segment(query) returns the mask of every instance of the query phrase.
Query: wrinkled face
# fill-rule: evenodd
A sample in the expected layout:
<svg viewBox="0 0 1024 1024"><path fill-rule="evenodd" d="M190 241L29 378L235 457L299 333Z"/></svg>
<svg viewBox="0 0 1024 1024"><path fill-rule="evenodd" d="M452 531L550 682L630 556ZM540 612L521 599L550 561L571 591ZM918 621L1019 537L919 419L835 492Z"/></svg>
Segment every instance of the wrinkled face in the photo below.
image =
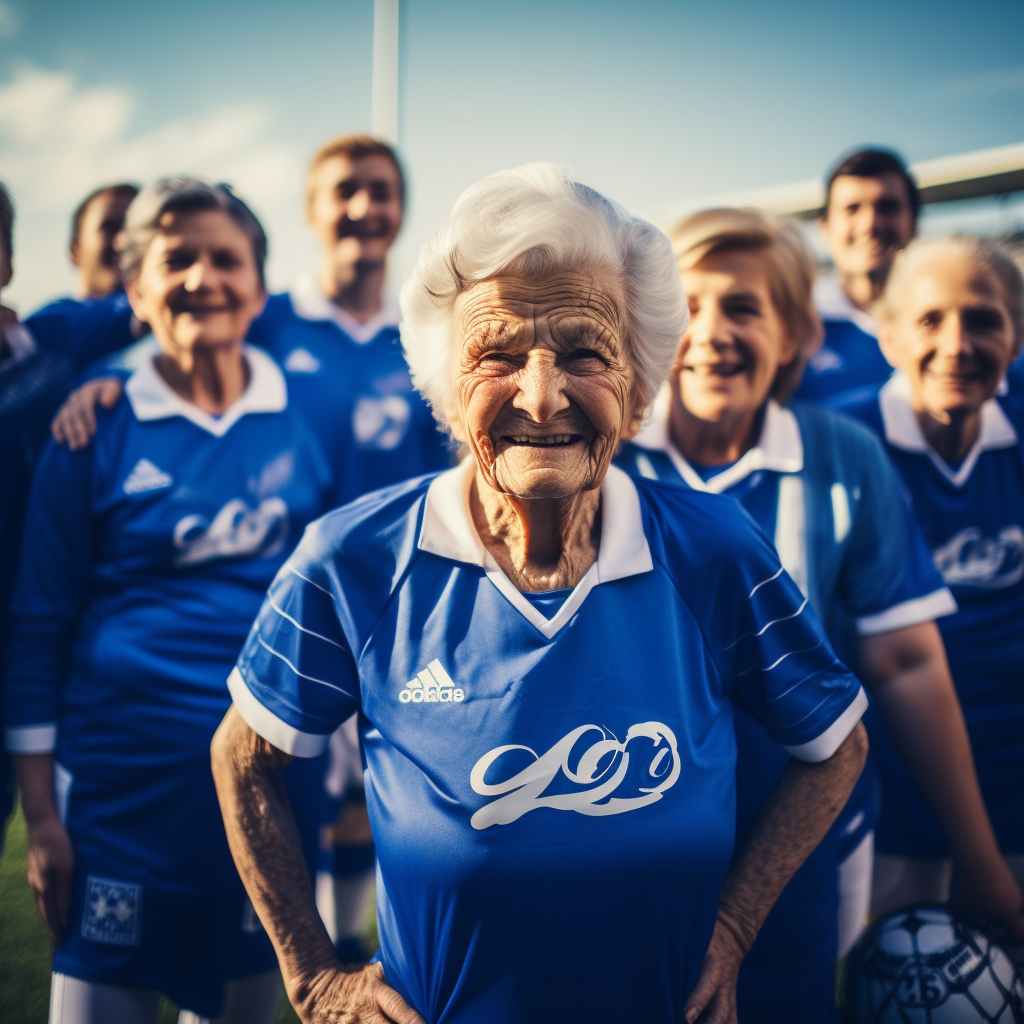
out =
<svg viewBox="0 0 1024 1024"><path fill-rule="evenodd" d="M852 275L875 274L884 279L897 251L907 245L914 235L915 225L906 186L900 175L889 173L876 177L838 176L833 183L825 216L819 223L838 272Z"/></svg>
<svg viewBox="0 0 1024 1024"><path fill-rule="evenodd" d="M97 296L107 294L117 289L121 282L117 264L116 238L124 227L125 215L131 200L128 196L109 192L95 197L89 204L82 217L77 237L71 248L71 258L79 270L82 291L87 295Z"/></svg>
<svg viewBox="0 0 1024 1024"><path fill-rule="evenodd" d="M964 257L938 255L918 265L904 288L900 304L892 318L880 325L880 341L887 358L909 377L914 408L941 422L979 409L982 403L995 395L999 382L1021 350L999 280Z"/></svg>
<svg viewBox="0 0 1024 1024"><path fill-rule="evenodd" d="M254 318L261 312L265 299L251 241L241 227L221 210L167 214L147 250L137 279L128 284L128 295L137 317L150 325L165 352L176 358L201 346L231 345L243 341Z"/></svg>
<svg viewBox="0 0 1024 1024"><path fill-rule="evenodd" d="M462 353L456 373L456 411L453 429L457 439L467 442L487 483L498 491L524 498L563 498L600 486L619 440L634 436L644 413L642 396L636 396L634 373L624 350L621 285L610 272L558 272L540 280L507 276L478 283L462 294L457 302L455 328L462 340Z"/></svg>
<svg viewBox="0 0 1024 1024"><path fill-rule="evenodd" d="M762 254L755 252L736 250L711 254L692 269L681 274L690 309L690 322L681 342L673 375L673 390L685 409L692 415L710 423L755 412L766 402L779 366L793 360L797 346L789 338L772 300Z"/></svg>
<svg viewBox="0 0 1024 1024"><path fill-rule="evenodd" d="M334 156L321 163L312 174L307 212L309 224L325 250L347 265L354 262L382 263L401 226L402 214L401 181L395 165L385 156L375 154L353 160L343 155Z"/></svg>

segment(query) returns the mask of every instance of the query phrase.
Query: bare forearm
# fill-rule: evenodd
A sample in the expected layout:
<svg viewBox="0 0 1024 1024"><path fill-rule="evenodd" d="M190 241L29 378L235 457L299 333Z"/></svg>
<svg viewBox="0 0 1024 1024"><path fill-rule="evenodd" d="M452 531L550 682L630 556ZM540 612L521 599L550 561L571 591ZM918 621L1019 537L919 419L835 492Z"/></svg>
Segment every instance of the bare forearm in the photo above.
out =
<svg viewBox="0 0 1024 1024"><path fill-rule="evenodd" d="M36 823L56 818L56 813L53 795L53 767L54 759L52 754L33 754L31 755L16 755L13 759L20 793L23 812L30 827Z"/></svg>
<svg viewBox="0 0 1024 1024"><path fill-rule="evenodd" d="M861 651L865 679L885 721L888 730L944 830L955 858L965 865L989 862L998 852L977 779L968 735L938 630L933 622L862 640Z"/></svg>
<svg viewBox="0 0 1024 1024"><path fill-rule="evenodd" d="M719 917L734 933L744 952L749 950L768 913L791 878L826 834L845 804L863 768L867 753L867 737L863 727L859 723L834 754L824 762L812 763L792 760L760 814L744 848L734 861L725 881L720 902Z"/></svg>
<svg viewBox="0 0 1024 1024"><path fill-rule="evenodd" d="M248 728L233 706L219 728L212 745L213 773L231 852L248 894L276 949L288 995L296 1005L306 1002L319 974L337 967L331 943L318 914L295 822L281 781L280 770L287 758Z"/></svg>

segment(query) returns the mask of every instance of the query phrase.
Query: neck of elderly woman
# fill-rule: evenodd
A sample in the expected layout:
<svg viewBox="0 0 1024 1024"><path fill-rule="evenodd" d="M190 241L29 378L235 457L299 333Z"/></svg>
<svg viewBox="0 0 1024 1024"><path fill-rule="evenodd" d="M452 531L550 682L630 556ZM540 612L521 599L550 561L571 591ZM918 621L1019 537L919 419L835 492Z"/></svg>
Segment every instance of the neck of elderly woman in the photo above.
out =
<svg viewBox="0 0 1024 1024"><path fill-rule="evenodd" d="M597 559L600 535L600 489L583 490L568 496L550 498L538 497L524 498L499 491L489 485L478 470L470 495L470 505L475 527L484 545L503 571L521 591L541 592L575 587Z"/></svg>
<svg viewBox="0 0 1024 1024"><path fill-rule="evenodd" d="M195 346L187 348L166 344L161 340L161 353L156 360L157 369L172 389L184 399L210 415L221 415L242 395L248 383L249 371L243 353L243 342Z"/></svg>

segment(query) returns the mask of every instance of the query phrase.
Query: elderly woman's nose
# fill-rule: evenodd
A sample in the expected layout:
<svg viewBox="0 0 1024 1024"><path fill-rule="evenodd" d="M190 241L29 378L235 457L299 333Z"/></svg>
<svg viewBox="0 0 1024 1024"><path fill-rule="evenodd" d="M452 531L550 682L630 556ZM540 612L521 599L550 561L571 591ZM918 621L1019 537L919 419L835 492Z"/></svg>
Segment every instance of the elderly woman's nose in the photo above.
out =
<svg viewBox="0 0 1024 1024"><path fill-rule="evenodd" d="M544 349L532 351L519 375L519 390L513 401L513 407L525 412L537 422L545 422L558 412L568 407L569 402L563 392L564 374L557 366L554 352Z"/></svg>
<svg viewBox="0 0 1024 1024"><path fill-rule="evenodd" d="M208 260L201 258L195 260L189 268L184 279L184 286L187 291L192 292L197 291L205 284L209 284L209 273L212 269Z"/></svg>
<svg viewBox="0 0 1024 1024"><path fill-rule="evenodd" d="M964 355L972 353L974 349L974 344L971 332L961 316L953 314L945 317L938 332L937 346L940 351L949 356Z"/></svg>

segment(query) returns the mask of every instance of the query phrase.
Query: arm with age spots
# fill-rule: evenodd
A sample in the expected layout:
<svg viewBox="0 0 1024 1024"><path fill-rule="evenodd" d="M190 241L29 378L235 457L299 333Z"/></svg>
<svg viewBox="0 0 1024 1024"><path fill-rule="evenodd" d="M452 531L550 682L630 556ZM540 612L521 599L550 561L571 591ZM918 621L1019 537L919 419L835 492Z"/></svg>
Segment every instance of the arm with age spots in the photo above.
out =
<svg viewBox="0 0 1024 1024"><path fill-rule="evenodd" d="M832 756L822 762L810 763L793 759L760 814L745 847L734 860L724 882L715 927L698 981L683 1010L688 1024L734 1024L736 1020L736 987L741 961L752 946L766 917L788 882L826 834L846 802L865 764L868 746L864 725L859 723Z"/></svg>
<svg viewBox="0 0 1024 1024"><path fill-rule="evenodd" d="M386 982L380 963L349 972L338 961L317 911L298 835L279 772L292 759L256 734L232 705L214 737L211 753L214 779L234 860L251 900L275 947L288 996L304 1024L426 1024Z"/></svg>
<svg viewBox="0 0 1024 1024"><path fill-rule="evenodd" d="M974 765L969 739L937 625L932 621L885 633L861 638L859 651L863 678L881 712L890 734L943 828L953 856L952 904L958 911L980 915L996 926L1003 935L1015 942L1024 941L1024 898L999 850L983 800Z"/></svg>

